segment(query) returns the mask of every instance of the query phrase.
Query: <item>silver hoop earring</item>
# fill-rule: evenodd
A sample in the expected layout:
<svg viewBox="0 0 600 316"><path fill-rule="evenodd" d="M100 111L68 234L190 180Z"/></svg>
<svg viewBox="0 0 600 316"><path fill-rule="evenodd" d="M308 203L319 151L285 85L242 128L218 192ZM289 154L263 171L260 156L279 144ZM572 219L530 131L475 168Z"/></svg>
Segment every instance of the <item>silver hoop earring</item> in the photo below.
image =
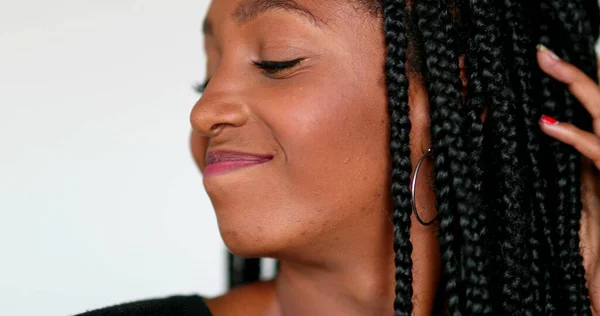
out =
<svg viewBox="0 0 600 316"><path fill-rule="evenodd" d="M421 165L426 158L434 155L430 147L423 155L418 162L416 166L414 174L412 178L411 185L411 199L412 209L418 221L424 226L428 226L434 223L437 219L437 214L431 221L427 222L423 221L419 215L418 211L417 211L415 194L416 188L416 184L418 175Z"/></svg>

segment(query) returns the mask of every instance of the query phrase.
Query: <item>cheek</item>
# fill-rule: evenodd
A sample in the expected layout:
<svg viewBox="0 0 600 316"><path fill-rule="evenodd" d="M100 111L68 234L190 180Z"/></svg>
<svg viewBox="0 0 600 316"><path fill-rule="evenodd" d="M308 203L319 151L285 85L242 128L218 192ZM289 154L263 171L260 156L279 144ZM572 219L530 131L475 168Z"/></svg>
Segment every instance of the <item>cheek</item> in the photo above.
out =
<svg viewBox="0 0 600 316"><path fill-rule="evenodd" d="M292 81L269 91L257 91L252 110L265 128L265 135L271 134L276 148L276 157L269 166L254 170L240 171L225 177L212 180L207 188L216 211L222 236L228 248L238 254L262 255L317 243L322 246L337 239L344 239L344 228L361 226L376 211L388 208L386 196L389 190L389 131L385 86L376 80L360 80L348 69L345 74L339 73L333 77L330 70L320 75L306 76L306 82ZM373 65L367 69L380 69Z"/></svg>
<svg viewBox="0 0 600 316"><path fill-rule="evenodd" d="M351 81L349 76L340 75L333 79L330 75L324 80L312 80L310 84L293 88L281 95L287 96L279 103L287 105L265 114L271 122L283 149L286 160L282 170L283 175L290 185L289 192L293 191L300 204L296 206L303 209L298 213L308 217L318 216L321 221L329 219L338 220L357 215L353 210L371 211L374 199L380 194L386 192L386 176L388 172L389 130L384 85L380 89L375 83L367 85L360 81ZM317 212L324 209L328 212Z"/></svg>

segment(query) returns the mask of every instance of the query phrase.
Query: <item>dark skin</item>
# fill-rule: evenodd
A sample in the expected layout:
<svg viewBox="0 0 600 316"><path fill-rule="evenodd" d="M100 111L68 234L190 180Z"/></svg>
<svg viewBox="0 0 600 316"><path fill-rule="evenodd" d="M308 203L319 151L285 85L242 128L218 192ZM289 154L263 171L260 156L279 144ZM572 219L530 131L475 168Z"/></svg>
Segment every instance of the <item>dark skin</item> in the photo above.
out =
<svg viewBox="0 0 600 316"><path fill-rule="evenodd" d="M205 168L204 157L207 150L224 149L274 155L273 160L267 163L204 179L204 185L215 209L221 234L228 248L236 254L253 257L273 257L281 260L281 270L275 282L253 285L207 302L216 315L328 315L377 315L393 313L394 286L393 229L389 214L391 207L390 193L389 128L384 70L385 46L380 18L356 8L355 4L343 1L296 1L313 13L319 23L294 11L279 9L268 11L242 24L231 17L241 1L215 0L206 15L213 31L205 36L210 83L190 115L193 128L192 147L201 170ZM430 314L438 279L439 261L435 228L413 225L411 236L413 243L415 310L419 316ZM413 164L429 147L429 126L428 103L421 84L411 87ZM271 74L255 67L250 61L263 60L283 61L306 58L296 66ZM424 217L433 218L434 198L428 188L421 187L418 201ZM249 295L248 304L229 304L239 299L245 301ZM216 131L210 128L221 123Z"/></svg>
<svg viewBox="0 0 600 316"><path fill-rule="evenodd" d="M384 68L385 50L381 18L369 14L350 1L296 0L303 10L279 8L255 11L238 9L239 4L255 2L244 0L214 0L208 12L205 39L209 85L191 112L192 133L190 141L193 155L201 171L206 167L205 156L208 150L228 150L270 155L274 158L267 163L204 178L203 183L214 207L222 237L229 250L241 256L277 258L282 264L276 280L251 284L206 301L214 315L392 315L394 296L393 225L390 218L391 204L390 190L389 125ZM411 229L414 298L414 315L430 315L439 281L440 262L435 225L424 227L417 222L413 214ZM430 145L428 100L421 78L417 73L409 75L409 97L411 129L411 161L414 166ZM427 220L435 217L435 197L431 183L422 176L417 188L417 200L421 216ZM286 69L259 69L253 61L289 61L302 59ZM427 175L432 170L428 162L421 171ZM241 12L261 12L254 16L242 16Z"/></svg>

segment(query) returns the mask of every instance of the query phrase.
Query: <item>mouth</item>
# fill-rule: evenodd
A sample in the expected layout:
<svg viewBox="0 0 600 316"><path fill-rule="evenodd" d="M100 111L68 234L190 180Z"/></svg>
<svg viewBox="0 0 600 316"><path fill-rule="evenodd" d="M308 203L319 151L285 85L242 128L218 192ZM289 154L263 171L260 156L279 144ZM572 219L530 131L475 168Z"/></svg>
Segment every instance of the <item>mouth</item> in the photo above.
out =
<svg viewBox="0 0 600 316"><path fill-rule="evenodd" d="M203 173L204 178L218 175L251 166L265 163L273 159L273 156L263 155L227 151L212 151L207 153L206 158L206 166Z"/></svg>

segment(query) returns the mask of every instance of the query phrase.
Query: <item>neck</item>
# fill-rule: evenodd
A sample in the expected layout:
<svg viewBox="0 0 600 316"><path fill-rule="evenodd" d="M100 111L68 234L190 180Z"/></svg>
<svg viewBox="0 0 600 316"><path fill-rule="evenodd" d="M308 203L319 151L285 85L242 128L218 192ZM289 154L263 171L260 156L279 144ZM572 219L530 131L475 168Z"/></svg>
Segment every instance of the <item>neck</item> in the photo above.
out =
<svg viewBox="0 0 600 316"><path fill-rule="evenodd" d="M280 268L276 281L276 294L283 316L308 315L393 315L393 308L395 277L394 278L393 227L386 215L381 217L376 225L356 225L353 232L344 232L344 244L330 244L304 253L312 253L310 260L303 258L281 259ZM357 236L352 240L348 240L348 236Z"/></svg>
<svg viewBox="0 0 600 316"><path fill-rule="evenodd" d="M283 316L306 315L393 315L394 284L393 269L384 274L370 267L362 266L366 269L360 269L360 265L350 265L333 270L325 268L309 267L283 262L278 276L276 280L276 294ZM389 270L389 265L381 266L384 271Z"/></svg>
<svg viewBox="0 0 600 316"><path fill-rule="evenodd" d="M313 252L310 261L287 259L280 259L280 270L275 281L275 294L281 315L291 316L302 315L394 315L395 281L395 268L393 246L393 227L387 218L382 223L380 229L372 229L354 234L357 238L345 246L327 247L326 252L320 251ZM413 315L430 315L434 304L439 268L435 236L429 228L417 227L411 229L411 239L414 248L412 256L414 262L413 273L413 291L418 300L413 299Z"/></svg>

